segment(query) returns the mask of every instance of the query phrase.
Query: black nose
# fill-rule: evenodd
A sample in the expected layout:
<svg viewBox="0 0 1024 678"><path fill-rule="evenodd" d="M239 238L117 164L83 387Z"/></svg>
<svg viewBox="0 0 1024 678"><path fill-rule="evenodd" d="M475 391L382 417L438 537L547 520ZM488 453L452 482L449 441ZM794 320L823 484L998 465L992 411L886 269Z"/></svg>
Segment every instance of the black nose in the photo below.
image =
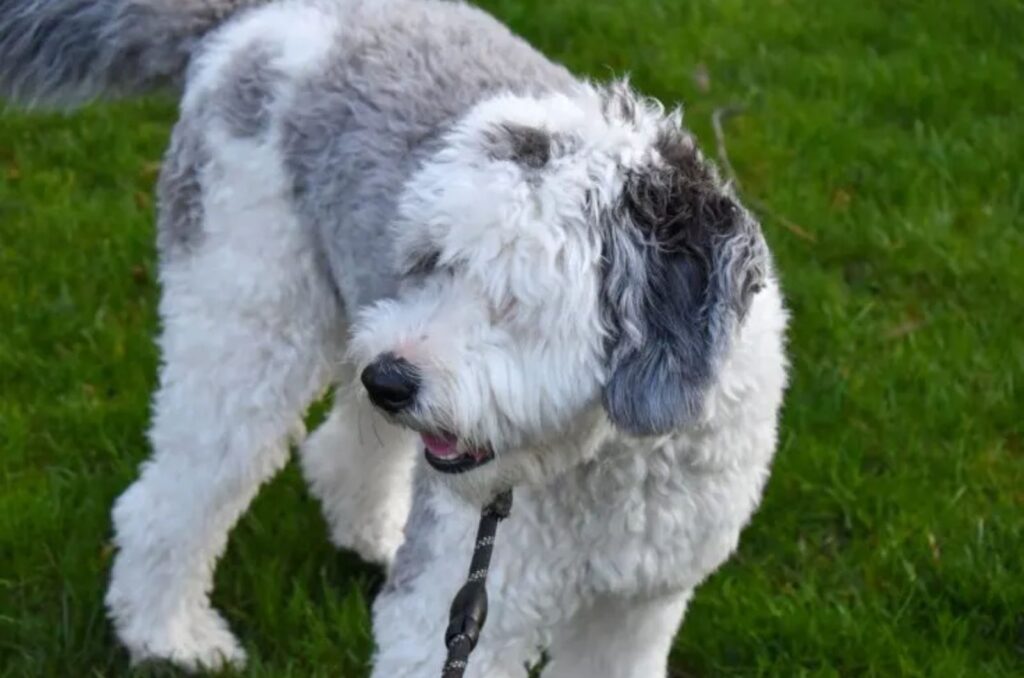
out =
<svg viewBox="0 0 1024 678"><path fill-rule="evenodd" d="M416 368L404 359L389 353L380 356L364 369L361 375L361 380L367 390L370 399L377 407L392 414L400 412L411 405L419 388L419 378Z"/></svg>

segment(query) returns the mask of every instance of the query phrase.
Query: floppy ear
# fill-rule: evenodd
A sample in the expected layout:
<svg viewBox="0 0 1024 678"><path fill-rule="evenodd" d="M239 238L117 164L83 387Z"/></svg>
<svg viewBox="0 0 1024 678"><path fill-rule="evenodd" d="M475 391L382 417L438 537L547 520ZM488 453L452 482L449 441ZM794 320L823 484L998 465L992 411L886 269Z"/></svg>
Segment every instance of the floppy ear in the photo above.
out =
<svg viewBox="0 0 1024 678"><path fill-rule="evenodd" d="M611 334L608 347L609 377L603 396L604 407L614 425L636 435L657 435L697 422L703 413L705 394L717 375L718 366L750 304L769 272L769 254L756 220L744 210L687 138L679 133L658 140L659 158L650 166L632 173L627 179L621 202L609 213L605 233L604 309Z"/></svg>

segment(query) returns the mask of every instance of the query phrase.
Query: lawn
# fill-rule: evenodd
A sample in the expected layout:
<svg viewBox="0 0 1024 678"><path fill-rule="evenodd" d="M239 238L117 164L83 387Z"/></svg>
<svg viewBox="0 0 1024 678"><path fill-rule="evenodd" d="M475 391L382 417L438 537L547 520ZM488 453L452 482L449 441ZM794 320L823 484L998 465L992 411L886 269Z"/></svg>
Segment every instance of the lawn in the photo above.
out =
<svg viewBox="0 0 1024 678"><path fill-rule="evenodd" d="M793 375L773 479L736 557L699 590L672 655L673 676L757 675L1024 676L1024 113L1024 5L1018 0L850 1L782 0L492 0L482 3L552 57L600 80L629 70L637 87L668 102L684 101L688 122L713 154L712 113L739 104L745 112L724 122L724 140L744 194L759 208L792 309ZM111 554L108 510L147 453L144 434L157 365L152 184L174 115L173 101L155 99L91 107L72 116L0 114L0 674L12 676L109 676L129 674L127 657L115 644L101 604ZM249 650L251 676L363 676L371 649L367 607L382 577L377 570L331 548L318 510L292 465L266 488L237 530L219 569L214 597Z"/></svg>

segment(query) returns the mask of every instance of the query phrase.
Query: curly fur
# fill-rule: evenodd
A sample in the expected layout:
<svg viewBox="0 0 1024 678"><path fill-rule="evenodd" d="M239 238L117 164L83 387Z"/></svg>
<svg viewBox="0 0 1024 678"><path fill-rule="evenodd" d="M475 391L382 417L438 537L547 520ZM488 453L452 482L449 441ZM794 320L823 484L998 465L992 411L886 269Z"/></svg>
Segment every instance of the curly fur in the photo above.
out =
<svg viewBox="0 0 1024 678"><path fill-rule="evenodd" d="M240 3L157 0L1 0L0 91L23 101L74 103L99 94L128 93L185 77L181 110L160 179L161 372L149 435L154 453L114 507L116 556L106 600L118 636L136 660L162 658L192 669L244 663L245 653L209 600L214 568L230 530L263 483L285 464L290 442L300 442L302 470L322 504L335 542L389 566L388 582L374 603L375 677L438 676L447 608L468 564L479 504L501 487L516 486L515 509L498 536L489 583L492 612L467 675L522 678L542 647L550 654L545 676L664 677L669 647L694 589L730 555L759 501L773 456L786 373L783 340L787 314L759 224L698 150L680 116L618 82L606 87L576 80L484 13L461 3L430 0L280 0L217 23ZM374 410L354 375L384 354L406 361L418 375L420 389L409 406L386 415ZM489 446L494 461L459 476L442 476L423 463L417 432L457 434L459 449ZM301 417L311 401L331 386L338 388L330 417L306 439Z"/></svg>

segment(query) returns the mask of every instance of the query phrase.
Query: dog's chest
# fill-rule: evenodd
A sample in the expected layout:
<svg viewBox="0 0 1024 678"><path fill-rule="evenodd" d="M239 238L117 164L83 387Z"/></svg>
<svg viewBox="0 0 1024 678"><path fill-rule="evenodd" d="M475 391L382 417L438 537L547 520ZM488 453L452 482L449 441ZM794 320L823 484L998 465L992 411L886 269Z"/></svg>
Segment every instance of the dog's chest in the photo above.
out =
<svg viewBox="0 0 1024 678"><path fill-rule="evenodd" d="M549 575L552 587L575 587L583 594L604 593L632 595L693 588L736 547L739 532L759 497L764 470L755 468L706 470L691 466L680 460L687 451L669 447L644 454L627 453L580 467L546 488L522 491L505 539L518 543L518 552L532 561L521 566L543 580Z"/></svg>

